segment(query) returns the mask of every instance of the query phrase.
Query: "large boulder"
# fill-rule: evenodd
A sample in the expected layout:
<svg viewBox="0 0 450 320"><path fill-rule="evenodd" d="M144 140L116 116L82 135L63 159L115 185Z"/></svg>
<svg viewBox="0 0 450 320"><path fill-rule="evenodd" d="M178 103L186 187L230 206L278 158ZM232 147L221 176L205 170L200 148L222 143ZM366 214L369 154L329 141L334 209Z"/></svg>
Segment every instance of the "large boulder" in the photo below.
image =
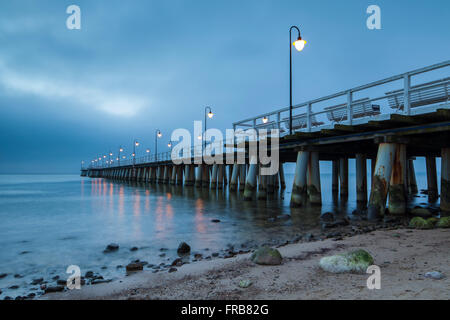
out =
<svg viewBox="0 0 450 320"><path fill-rule="evenodd" d="M261 265L280 265L282 261L282 257L279 251L276 249L268 247L263 247L259 248L252 254L251 259L254 263Z"/></svg>
<svg viewBox="0 0 450 320"><path fill-rule="evenodd" d="M442 228L450 228L450 217L441 217L437 223L437 227Z"/></svg>
<svg viewBox="0 0 450 320"><path fill-rule="evenodd" d="M183 242L181 242L177 250L178 255L185 255L189 254L191 249L189 245L187 243Z"/></svg>
<svg viewBox="0 0 450 320"><path fill-rule="evenodd" d="M358 273L365 273L368 267L374 263L373 257L365 250L359 249L351 252L325 257L321 259L319 264L322 269L328 272L337 273L343 273L347 272Z"/></svg>
<svg viewBox="0 0 450 320"><path fill-rule="evenodd" d="M414 217L414 218L410 220L409 227L417 229L423 229L421 230L428 229L432 229L434 226L433 222L428 220L426 220L420 217Z"/></svg>

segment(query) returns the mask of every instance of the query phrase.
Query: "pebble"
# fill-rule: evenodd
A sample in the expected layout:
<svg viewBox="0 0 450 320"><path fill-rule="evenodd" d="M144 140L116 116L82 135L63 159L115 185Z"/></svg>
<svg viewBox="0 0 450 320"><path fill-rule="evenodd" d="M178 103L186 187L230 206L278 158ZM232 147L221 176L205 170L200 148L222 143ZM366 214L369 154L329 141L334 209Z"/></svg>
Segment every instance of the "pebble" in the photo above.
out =
<svg viewBox="0 0 450 320"><path fill-rule="evenodd" d="M445 276L443 273L436 271L430 271L432 272L427 272L425 275L426 278L437 280L440 280L446 277Z"/></svg>

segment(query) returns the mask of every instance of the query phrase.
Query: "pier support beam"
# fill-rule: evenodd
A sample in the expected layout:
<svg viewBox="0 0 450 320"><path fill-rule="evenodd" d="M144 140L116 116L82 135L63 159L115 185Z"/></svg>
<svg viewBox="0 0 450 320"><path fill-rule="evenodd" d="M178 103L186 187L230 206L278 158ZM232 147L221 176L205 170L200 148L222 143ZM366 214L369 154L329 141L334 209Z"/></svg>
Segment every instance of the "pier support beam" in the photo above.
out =
<svg viewBox="0 0 450 320"><path fill-rule="evenodd" d="M234 163L232 167L232 172L230 182L230 191L234 191L237 189L237 185L239 170L240 170L238 164Z"/></svg>
<svg viewBox="0 0 450 320"><path fill-rule="evenodd" d="M177 166L173 166L173 170L177 171L176 172L176 184L181 186L182 184L183 186L183 173L184 173L182 165L175 165Z"/></svg>
<svg viewBox="0 0 450 320"><path fill-rule="evenodd" d="M202 183L203 167L204 166L203 164L199 164L197 168L197 170L195 180L195 186L196 188L200 188L202 187Z"/></svg>
<svg viewBox="0 0 450 320"><path fill-rule="evenodd" d="M286 189L286 184L285 180L284 167L282 162L280 162L279 170L279 174L280 184L282 190Z"/></svg>
<svg viewBox="0 0 450 320"><path fill-rule="evenodd" d="M211 189L215 189L217 186L218 170L218 166L217 164L213 164L212 168L211 179Z"/></svg>
<svg viewBox="0 0 450 320"><path fill-rule="evenodd" d="M429 156L425 158L427 159L426 160L427 181L428 197L429 201L432 202L436 201L438 197L437 176L436 165L436 161L435 157Z"/></svg>
<svg viewBox="0 0 450 320"><path fill-rule="evenodd" d="M336 160L332 160L332 192L337 193L339 190L339 160L335 159Z"/></svg>
<svg viewBox="0 0 450 320"><path fill-rule="evenodd" d="M260 175L260 180L258 188L257 197L258 200L266 200L267 198L267 194L266 183L267 179L269 176Z"/></svg>
<svg viewBox="0 0 450 320"><path fill-rule="evenodd" d="M396 149L391 178L389 188L389 213L393 215L402 215L406 214L406 204L407 200L406 191L407 190L406 183L406 177L407 173L406 168L407 164L406 159L406 144L397 144Z"/></svg>
<svg viewBox="0 0 450 320"><path fill-rule="evenodd" d="M221 190L224 184L224 179L226 176L224 175L225 171L225 165L221 164L217 165L218 166L217 179L217 188Z"/></svg>
<svg viewBox="0 0 450 320"><path fill-rule="evenodd" d="M173 166L171 173L170 179L170 183L171 185L175 185L176 183L176 174L177 176L176 166Z"/></svg>
<svg viewBox="0 0 450 320"><path fill-rule="evenodd" d="M205 188L209 188L210 186L210 166L206 164L203 165L202 183L202 187Z"/></svg>
<svg viewBox="0 0 450 320"><path fill-rule="evenodd" d="M163 173L163 179L162 183L164 184L168 184L169 182L169 166L164 166Z"/></svg>
<svg viewBox="0 0 450 320"><path fill-rule="evenodd" d="M309 152L309 159L307 169L307 193L310 203L315 205L319 205L322 203L321 194L320 173L319 156L319 152Z"/></svg>
<svg viewBox="0 0 450 320"><path fill-rule="evenodd" d="M244 191L244 190L246 183L246 166L245 164L241 164L240 166L239 164L239 187L240 191Z"/></svg>
<svg viewBox="0 0 450 320"><path fill-rule="evenodd" d="M371 192L368 209L368 218L371 220L376 220L384 216L389 184L392 173L392 168L397 145L393 143L383 143L385 142L379 144L377 157Z"/></svg>
<svg viewBox="0 0 450 320"><path fill-rule="evenodd" d="M408 192L413 195L417 194L418 192L418 190L416 178L414 164L414 159L409 159L408 162Z"/></svg>
<svg viewBox="0 0 450 320"><path fill-rule="evenodd" d="M442 212L450 213L450 148L442 148L441 153L441 194L440 207Z"/></svg>
<svg viewBox="0 0 450 320"><path fill-rule="evenodd" d="M348 197L348 158L342 158L339 160L340 164L339 170L340 184L340 193L341 197Z"/></svg>
<svg viewBox="0 0 450 320"><path fill-rule="evenodd" d="M297 159L296 164L294 180L291 197L290 205L293 207L298 207L302 205L306 191L306 176L307 168L309 157L309 152L305 151L299 151L297 155Z"/></svg>
<svg viewBox="0 0 450 320"><path fill-rule="evenodd" d="M366 156L362 154L356 154L356 159L355 163L356 167L356 186L357 198L357 202L363 203L367 203L367 165Z"/></svg>
<svg viewBox="0 0 450 320"><path fill-rule="evenodd" d="M248 201L252 200L254 195L255 195L257 185L257 181L258 165L256 162L257 160L255 157L250 163L248 173L246 177L244 195L244 201ZM245 165L241 165L241 166L245 168Z"/></svg>

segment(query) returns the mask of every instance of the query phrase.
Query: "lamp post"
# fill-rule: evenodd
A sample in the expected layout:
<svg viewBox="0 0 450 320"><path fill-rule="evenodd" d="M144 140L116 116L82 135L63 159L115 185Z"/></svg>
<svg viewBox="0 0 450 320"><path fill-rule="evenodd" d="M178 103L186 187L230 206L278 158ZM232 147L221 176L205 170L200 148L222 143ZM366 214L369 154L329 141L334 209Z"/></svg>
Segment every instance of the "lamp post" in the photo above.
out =
<svg viewBox="0 0 450 320"><path fill-rule="evenodd" d="M297 51L302 51L306 43L306 41L301 38L301 34L299 28L296 26L291 26L290 30L289 31L289 37L290 59L290 98L289 119L289 134L292 135L292 111L293 107L292 98L292 46L294 46L295 47ZM296 29L298 33L298 37L296 41L292 43L292 37L291 37L293 28L294 29Z"/></svg>
<svg viewBox="0 0 450 320"><path fill-rule="evenodd" d="M158 129L156 129L155 132L155 161L157 162L158 155L157 150L157 139L162 137L162 134L160 130Z"/></svg>
<svg viewBox="0 0 450 320"><path fill-rule="evenodd" d="M111 159L112 155L113 155L111 151L109 153L109 163L110 165L109 166L111 167L111 163L112 163Z"/></svg>
<svg viewBox="0 0 450 320"><path fill-rule="evenodd" d="M140 146L139 145L139 142L136 140L134 140L133 149L133 155L132 153L133 159L133 167L136 163L136 147Z"/></svg>
<svg viewBox="0 0 450 320"><path fill-rule="evenodd" d="M207 122L207 118L212 119L212 118L214 115L212 112L211 108L208 106L206 106L205 109L204 115L205 119L204 126L204 134L202 148L202 157L203 155L204 150L206 150L206 138ZM208 109L210 111L207 113Z"/></svg>
<svg viewBox="0 0 450 320"><path fill-rule="evenodd" d="M122 147L122 146L119 147L118 158L118 166L120 166L121 151L122 153L124 150Z"/></svg>
<svg viewBox="0 0 450 320"><path fill-rule="evenodd" d="M150 153L150 149L148 147L146 150L147 156L147 160L150 161L149 157Z"/></svg>

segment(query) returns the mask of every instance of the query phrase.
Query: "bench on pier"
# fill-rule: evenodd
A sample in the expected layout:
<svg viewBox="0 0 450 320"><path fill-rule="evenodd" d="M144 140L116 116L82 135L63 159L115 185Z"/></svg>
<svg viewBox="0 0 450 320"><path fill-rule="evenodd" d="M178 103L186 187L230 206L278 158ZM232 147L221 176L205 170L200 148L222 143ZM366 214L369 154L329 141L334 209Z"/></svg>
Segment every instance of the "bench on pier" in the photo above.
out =
<svg viewBox="0 0 450 320"><path fill-rule="evenodd" d="M293 130L307 128L307 115L305 112L304 114L296 115L292 117L292 128ZM315 115L311 115L310 117L311 121L311 127L323 125L324 123L325 122L321 122L316 119ZM287 129L290 129L290 123L289 118L284 118L283 120L285 125Z"/></svg>
<svg viewBox="0 0 450 320"><path fill-rule="evenodd" d="M370 103L369 98L364 98L362 99L356 100L352 102L353 115L353 119L369 116L380 115L380 105ZM328 119L333 122L339 122L347 120L347 104L346 103L324 108L328 110L327 115Z"/></svg>
<svg viewBox="0 0 450 320"><path fill-rule="evenodd" d="M432 104L443 102L450 102L450 77L443 79L439 80L425 83L418 85L410 87L410 107L412 108ZM397 90L384 93L389 96L388 99L388 105L393 109L404 110L404 89Z"/></svg>

